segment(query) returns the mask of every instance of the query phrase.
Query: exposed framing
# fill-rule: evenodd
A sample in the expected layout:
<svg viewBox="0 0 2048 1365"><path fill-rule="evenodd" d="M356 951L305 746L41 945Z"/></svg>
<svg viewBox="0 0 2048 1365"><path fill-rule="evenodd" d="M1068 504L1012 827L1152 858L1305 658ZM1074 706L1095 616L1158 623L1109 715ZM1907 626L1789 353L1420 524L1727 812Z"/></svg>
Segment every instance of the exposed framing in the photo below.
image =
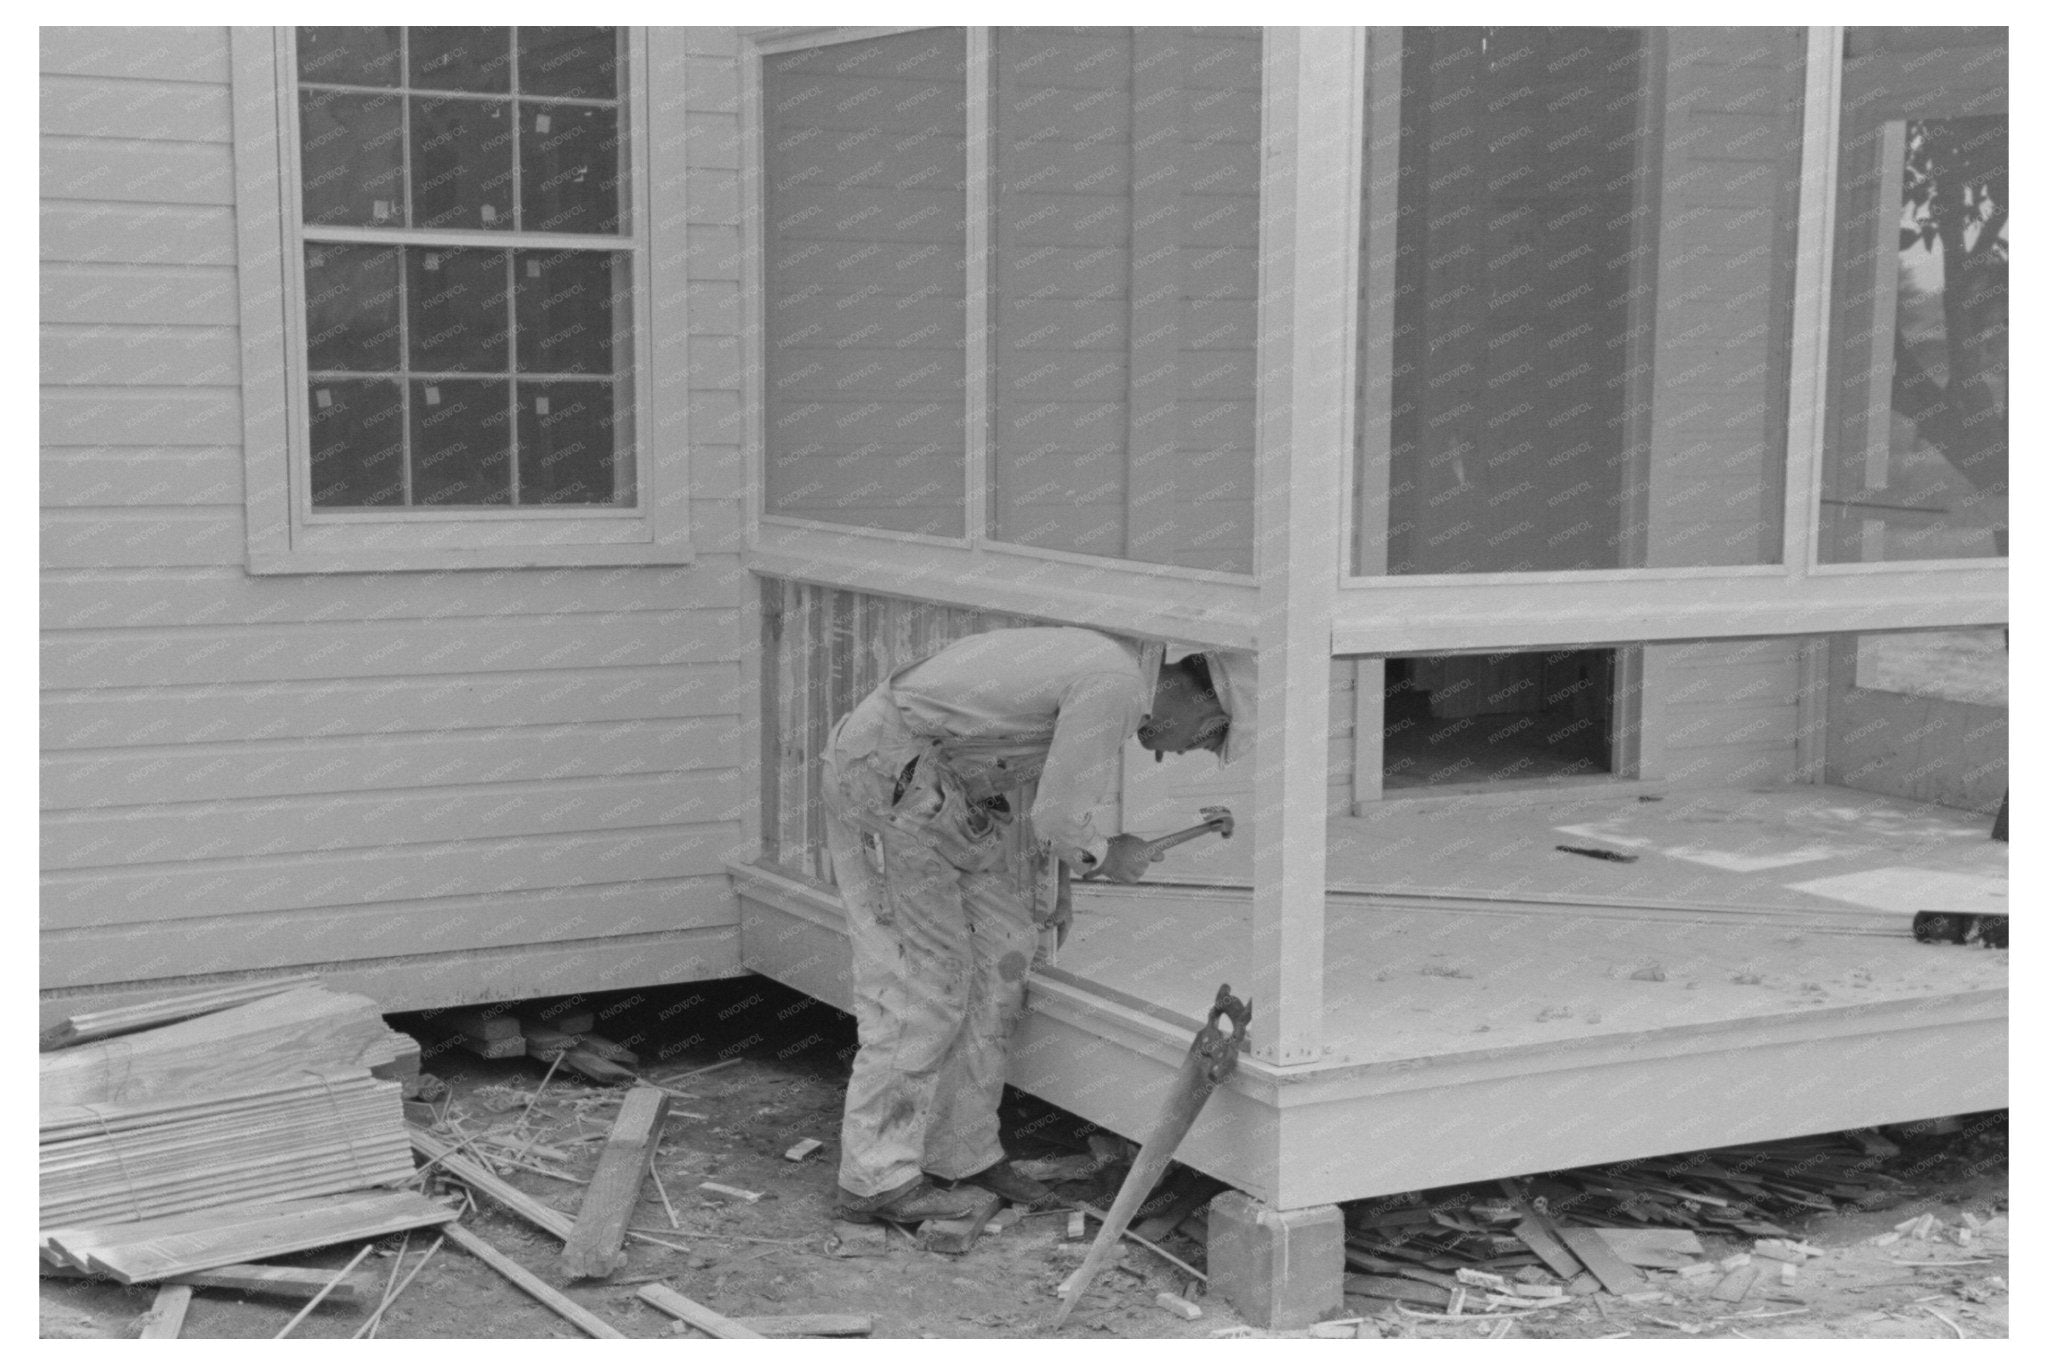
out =
<svg viewBox="0 0 2048 1365"><path fill-rule="evenodd" d="M310 504L297 152L293 33L289 28L237 27L231 38L242 338L248 570L263 573L688 563L691 559L686 365L661 366L660 357L686 349L686 186L680 137L663 139L654 126L649 89L657 83L680 95L686 69L680 30L628 29L626 111L631 232L618 239L565 235L564 244L613 250L635 243L632 335L635 505L629 508L563 507L317 511ZM407 233L405 243L513 248L508 235L459 231ZM396 244L395 237L323 232L319 235ZM662 107L680 111L680 97Z"/></svg>

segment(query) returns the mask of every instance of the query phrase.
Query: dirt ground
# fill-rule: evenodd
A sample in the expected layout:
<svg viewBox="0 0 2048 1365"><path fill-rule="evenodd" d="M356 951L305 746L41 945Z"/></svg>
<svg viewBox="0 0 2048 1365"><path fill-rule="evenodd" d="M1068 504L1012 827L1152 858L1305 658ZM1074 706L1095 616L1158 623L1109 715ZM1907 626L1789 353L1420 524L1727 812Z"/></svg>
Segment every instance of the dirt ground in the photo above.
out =
<svg viewBox="0 0 2048 1365"><path fill-rule="evenodd" d="M1049 1331L1057 1285L1078 1263L1087 1243L1066 1241L1064 1214L1023 1217L958 1258L925 1251L897 1232L883 1255L841 1256L830 1245L839 1110L854 1033L846 1015L756 978L583 1000L600 1018L597 1031L640 1052L644 1076L679 1092L655 1165L675 1223L651 1184L632 1223L664 1244L628 1239L629 1264L608 1282L568 1285L567 1294L630 1337L697 1336L638 1298L637 1285L660 1281L729 1317L808 1313L867 1313L879 1338L1262 1336L1182 1271L1130 1246L1059 1331ZM1343 1315L1357 1324L1322 1332L1373 1337L1680 1338L2004 1338L2007 1334L2007 1127L2003 1110L1949 1127L1886 1130L1903 1149L1881 1169L1905 1183L1871 1206L1781 1224L1821 1252L1784 1284L1769 1260L1759 1287L1737 1305L1710 1297L1718 1278L1646 1272L1652 1287L1631 1297L1585 1294L1562 1308L1444 1320L1378 1301L1351 1299ZM527 1060L486 1061L443 1045L430 1020L414 1015L392 1020L422 1039L425 1069L448 1083L440 1107L463 1134L517 1133L532 1163L587 1179L621 1093L559 1072L542 1087L544 1064ZM411 1338L575 1338L579 1331L452 1244L436 1253L385 1314L378 1336ZM41 1280L41 1336L76 1338L134 1336L154 1292L98 1282ZM299 1304L203 1289L195 1294L182 1335L189 1338L269 1338L289 1321ZM1020 1158L1082 1154L1094 1130L1080 1119L1013 1093L1005 1111L1006 1145ZM552 1285L562 1286L555 1240L483 1201L465 1223ZM350 1337L364 1324L368 1307L322 1304L293 1330L294 1337ZM530 1171L508 1170L512 1183L573 1216L581 1185ZM1122 1171L1113 1165L1060 1191L1107 1207ZM698 1193L705 1180L760 1193L757 1203L717 1203ZM1931 1212L1932 1235L1876 1242L1899 1223ZM1202 1315L1187 1321L1154 1303L1161 1291L1192 1297ZM1752 1239L1703 1234L1710 1257L1742 1255ZM291 1264L340 1268L355 1247L290 1258ZM392 1237L364 1262L388 1278L402 1241ZM1164 1245L1199 1268L1201 1242L1183 1231ZM806 1137L825 1146L798 1163L783 1154ZM413 1234L403 1268L409 1272L433 1237Z"/></svg>

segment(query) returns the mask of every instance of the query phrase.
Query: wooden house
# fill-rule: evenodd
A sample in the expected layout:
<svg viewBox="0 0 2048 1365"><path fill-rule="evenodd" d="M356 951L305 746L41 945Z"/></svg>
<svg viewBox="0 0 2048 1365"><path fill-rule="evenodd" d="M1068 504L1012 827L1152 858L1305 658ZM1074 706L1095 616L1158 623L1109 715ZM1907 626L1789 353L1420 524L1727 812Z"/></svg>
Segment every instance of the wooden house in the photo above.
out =
<svg viewBox="0 0 2048 1365"><path fill-rule="evenodd" d="M817 826L815 763L827 726L886 671L961 633L1030 620L1233 653L1257 677L1250 760L1126 765L1122 826L1158 832L1230 803L1238 834L1174 857L1150 886L1082 891L1074 935L1035 976L1014 1082L1119 1131L1139 1133L1217 984L1254 998L1253 1051L1181 1155L1287 1215L1375 1192L2004 1104L2005 955L1915 944L1912 911L2004 909L2004 846L1984 838L2005 786L2007 42L2004 29L96 29L42 30L42 985L46 1015L159 988L309 966L402 1009L762 973L843 1005L846 948Z"/></svg>

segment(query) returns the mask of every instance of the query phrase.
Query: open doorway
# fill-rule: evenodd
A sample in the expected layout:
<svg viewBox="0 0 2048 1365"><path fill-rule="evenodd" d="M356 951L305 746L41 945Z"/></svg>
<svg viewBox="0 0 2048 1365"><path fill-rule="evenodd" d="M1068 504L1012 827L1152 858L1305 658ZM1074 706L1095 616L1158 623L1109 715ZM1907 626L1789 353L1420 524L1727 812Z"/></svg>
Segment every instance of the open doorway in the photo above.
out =
<svg viewBox="0 0 2048 1365"><path fill-rule="evenodd" d="M1395 657L1386 659L1384 693L1383 788L1388 792L1614 774L1616 651L1610 648L1543 652Z"/></svg>

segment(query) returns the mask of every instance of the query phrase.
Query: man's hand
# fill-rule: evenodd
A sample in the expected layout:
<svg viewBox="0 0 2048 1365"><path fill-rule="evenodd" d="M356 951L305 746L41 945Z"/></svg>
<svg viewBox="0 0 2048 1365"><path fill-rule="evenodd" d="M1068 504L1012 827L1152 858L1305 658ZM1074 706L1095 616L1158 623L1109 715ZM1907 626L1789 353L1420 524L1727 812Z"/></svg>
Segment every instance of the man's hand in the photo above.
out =
<svg viewBox="0 0 2048 1365"><path fill-rule="evenodd" d="M1151 862L1163 860L1163 852L1153 852L1148 841L1129 834L1118 834L1110 840L1099 868L1100 874L1112 881L1128 884L1140 881Z"/></svg>

